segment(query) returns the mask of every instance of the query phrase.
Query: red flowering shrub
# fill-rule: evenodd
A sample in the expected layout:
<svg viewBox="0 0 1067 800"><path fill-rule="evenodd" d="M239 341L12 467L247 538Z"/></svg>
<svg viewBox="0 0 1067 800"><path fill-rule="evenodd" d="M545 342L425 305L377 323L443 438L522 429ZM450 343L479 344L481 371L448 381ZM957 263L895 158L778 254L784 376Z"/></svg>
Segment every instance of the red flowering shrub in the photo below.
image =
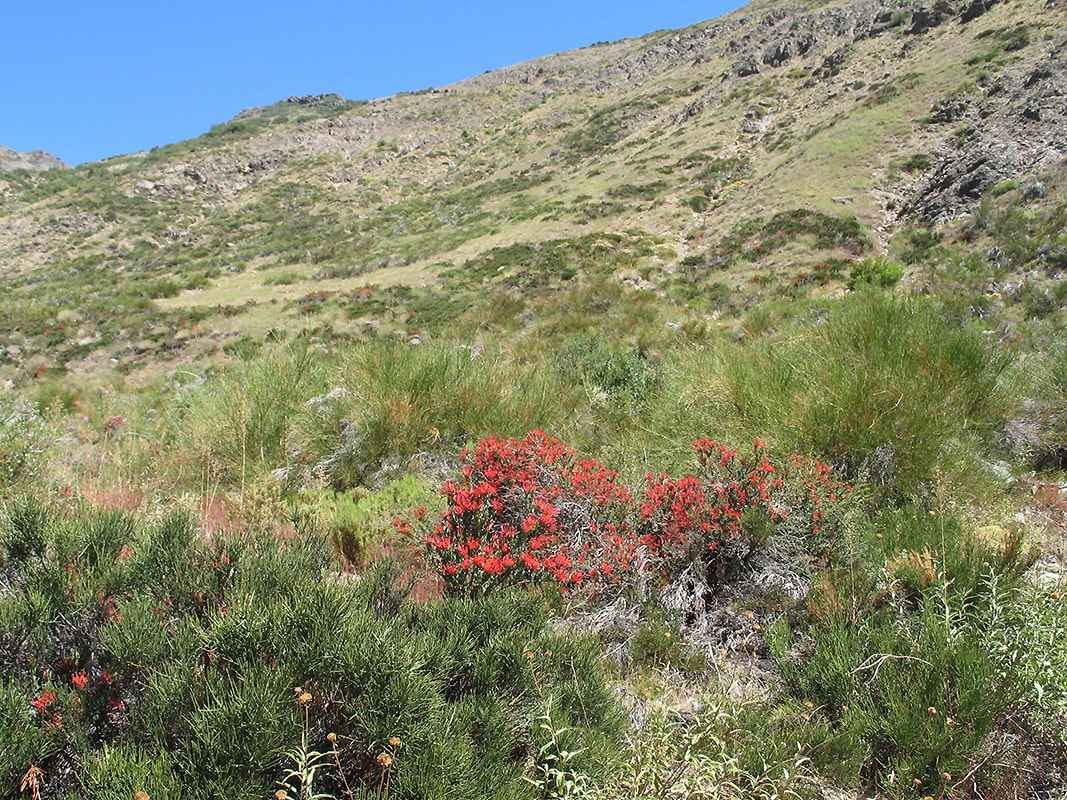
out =
<svg viewBox="0 0 1067 800"><path fill-rule="evenodd" d="M442 489L448 505L426 542L442 576L451 587L468 591L491 583L540 583L549 578L565 589L591 584L618 583L648 562L650 552L631 527L633 499L629 491L617 482L617 474L590 459L579 459L567 445L536 430L520 441L491 438L482 441L473 453L466 453L461 480L446 482Z"/></svg>
<svg viewBox="0 0 1067 800"><path fill-rule="evenodd" d="M646 541L655 542L662 555L675 560L718 551L724 543L739 542L748 546L774 531L788 531L807 540L820 556L826 556L836 530L838 501L851 489L835 481L829 466L794 455L785 467L773 464L762 441L755 440L752 458L743 458L736 451L714 441L702 439L694 443L700 467L699 476L689 475L676 479L664 473L647 475L648 487L639 508L640 528Z"/></svg>
<svg viewBox="0 0 1067 800"><path fill-rule="evenodd" d="M650 475L644 497L638 502L613 472L591 459L579 459L572 449L538 430L521 440L484 439L473 452L465 453L460 479L446 482L441 491L448 505L425 540L437 569L451 589L467 592L494 585L556 583L565 591L596 591L612 585L626 585L662 566L681 568L688 558L724 558L723 543L736 542L749 546L775 530L787 530L806 539L823 556L832 540L833 524L828 516L844 492L827 466L795 456L786 467L775 466L758 440L752 458L744 459L736 451L706 439L695 442L700 474L673 478L666 474Z"/></svg>

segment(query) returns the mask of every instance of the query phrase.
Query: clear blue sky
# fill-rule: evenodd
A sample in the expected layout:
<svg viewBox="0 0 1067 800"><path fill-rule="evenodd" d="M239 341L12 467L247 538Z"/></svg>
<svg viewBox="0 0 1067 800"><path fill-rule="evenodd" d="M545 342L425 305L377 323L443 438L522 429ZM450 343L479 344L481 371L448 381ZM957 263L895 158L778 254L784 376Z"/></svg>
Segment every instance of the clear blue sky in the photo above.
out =
<svg viewBox="0 0 1067 800"><path fill-rule="evenodd" d="M0 144L20 151L45 150L73 165L192 138L249 107L269 104L290 96L336 92L350 99L369 99L447 84L487 71L549 54L713 19L741 5L741 0L541 0L534 2L472 0L432 3L380 0L233 1L7 0L0 15L4 31L0 54L3 89L0 102Z"/></svg>

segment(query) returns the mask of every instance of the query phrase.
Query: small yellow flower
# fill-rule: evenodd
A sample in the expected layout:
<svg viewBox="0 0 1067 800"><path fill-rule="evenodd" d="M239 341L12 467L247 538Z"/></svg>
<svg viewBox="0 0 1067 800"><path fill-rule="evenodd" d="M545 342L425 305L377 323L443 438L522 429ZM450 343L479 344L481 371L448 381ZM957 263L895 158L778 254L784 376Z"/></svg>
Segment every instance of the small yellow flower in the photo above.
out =
<svg viewBox="0 0 1067 800"><path fill-rule="evenodd" d="M391 755L387 753L381 753L376 759L378 764L384 768L389 768L394 760Z"/></svg>
<svg viewBox="0 0 1067 800"><path fill-rule="evenodd" d="M334 731L327 734L327 741L331 743L335 743L337 739L337 735Z"/></svg>
<svg viewBox="0 0 1067 800"><path fill-rule="evenodd" d="M548 651L545 651L545 656L551 658L553 654L554 653L550 650L546 650Z"/></svg>
<svg viewBox="0 0 1067 800"><path fill-rule="evenodd" d="M288 800L289 796L285 789L278 789L274 794L275 800ZM135 800L139 800L136 797Z"/></svg>
<svg viewBox="0 0 1067 800"><path fill-rule="evenodd" d="M805 721L809 721L810 719L810 715L805 713L801 715L801 718Z"/></svg>
<svg viewBox="0 0 1067 800"><path fill-rule="evenodd" d="M302 692L298 697L298 701L300 705L306 705L310 703L313 698L311 694L307 692Z"/></svg>
<svg viewBox="0 0 1067 800"><path fill-rule="evenodd" d="M942 779L947 782L952 780L952 776L950 773L944 772L940 775Z"/></svg>
<svg viewBox="0 0 1067 800"><path fill-rule="evenodd" d="M932 716L937 715L938 711L937 711L936 707L931 706L927 708L927 713Z"/></svg>
<svg viewBox="0 0 1067 800"><path fill-rule="evenodd" d="M389 738L388 743L391 746L395 748L401 746L401 738L394 736Z"/></svg>
<svg viewBox="0 0 1067 800"><path fill-rule="evenodd" d="M671 637L671 633L669 632L665 632L664 634L665 638L670 639Z"/></svg>
<svg viewBox="0 0 1067 800"><path fill-rule="evenodd" d="M149 796L146 792L142 790L135 793L134 800L150 800Z"/></svg>
<svg viewBox="0 0 1067 800"><path fill-rule="evenodd" d="M813 709L815 707L814 706L813 702L809 701L804 701L804 706L809 709Z"/></svg>
<svg viewBox="0 0 1067 800"><path fill-rule="evenodd" d="M914 778L912 782L913 782L913 785L917 787L921 785L922 781L918 778Z"/></svg>
<svg viewBox="0 0 1067 800"><path fill-rule="evenodd" d="M532 660L534 657L534 653L531 651L527 651L524 653L524 657L528 660Z"/></svg>
<svg viewBox="0 0 1067 800"><path fill-rule="evenodd" d="M755 623L751 626L753 630L758 631L762 630L761 626L759 623Z"/></svg>

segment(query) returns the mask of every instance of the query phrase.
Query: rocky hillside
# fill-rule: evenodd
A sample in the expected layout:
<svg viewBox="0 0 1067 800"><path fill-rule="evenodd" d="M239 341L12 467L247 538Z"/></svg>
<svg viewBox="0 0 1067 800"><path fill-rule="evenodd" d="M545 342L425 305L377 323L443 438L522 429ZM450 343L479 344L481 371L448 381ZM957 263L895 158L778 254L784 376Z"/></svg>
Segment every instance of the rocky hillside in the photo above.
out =
<svg viewBox="0 0 1067 800"><path fill-rule="evenodd" d="M522 296L583 271L599 241L628 256L600 262L609 281L674 302L675 316L719 318L756 301L768 279L784 281L803 269L900 248L898 232L936 236L995 186L1042 184L1067 153L1067 10L1045 0L943 0L920 6L906 0L858 0L826 3L756 0L733 14L677 31L597 45L478 76L451 86L362 103L330 95L296 98L245 112L196 139L59 172L0 175L0 277L6 289L0 336L14 370L47 368L27 362L32 352L78 369L137 364L156 356L195 357L236 336L310 323L336 331L388 330L408 335L457 316L495 288ZM552 242L569 253L530 279L528 266ZM392 292L381 304L363 302L377 288Z"/></svg>

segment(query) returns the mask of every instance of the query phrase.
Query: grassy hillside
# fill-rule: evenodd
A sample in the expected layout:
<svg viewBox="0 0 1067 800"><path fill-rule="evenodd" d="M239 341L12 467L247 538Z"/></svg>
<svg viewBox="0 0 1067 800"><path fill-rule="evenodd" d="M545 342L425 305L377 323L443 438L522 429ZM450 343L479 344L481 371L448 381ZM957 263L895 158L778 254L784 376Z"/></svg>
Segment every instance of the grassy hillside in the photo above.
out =
<svg viewBox="0 0 1067 800"><path fill-rule="evenodd" d="M0 173L0 408L0 797L509 797L1060 797L1067 782L1064 574L1067 562L1067 332L1064 11L1031 0L981 1L923 11L894 3L754 3L719 20L541 59L442 88L363 103L327 94L249 110L195 139L54 173Z"/></svg>

